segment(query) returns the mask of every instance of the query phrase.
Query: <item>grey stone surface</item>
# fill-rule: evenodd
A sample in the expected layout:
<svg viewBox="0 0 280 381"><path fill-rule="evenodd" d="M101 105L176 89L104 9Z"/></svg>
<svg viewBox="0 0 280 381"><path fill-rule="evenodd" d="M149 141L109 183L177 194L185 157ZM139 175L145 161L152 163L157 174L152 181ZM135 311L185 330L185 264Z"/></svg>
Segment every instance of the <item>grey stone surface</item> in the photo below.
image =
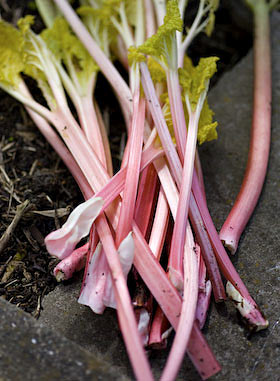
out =
<svg viewBox="0 0 280 381"><path fill-rule="evenodd" d="M75 343L67 339L59 333L49 329L43 325L38 323L35 319L2 299L0 299L0 381L20 381L24 380L33 381L64 381L123 380L120 374L108 363L82 348Z"/></svg>
<svg viewBox="0 0 280 381"><path fill-rule="evenodd" d="M206 336L223 368L221 373L212 378L217 381L250 380L280 381L280 307L279 296L280 264L279 249L280 245L279 232L279 223L280 207L279 203L280 133L278 128L280 116L280 67L279 63L280 53L280 14L275 14L272 21L273 59L273 110L271 154L266 182L257 208L241 239L239 249L233 261L248 288L270 321L270 328L249 338L243 328L239 324L236 313L231 304L227 303L222 309L212 305L205 329ZM252 100L252 54L250 54L231 71L224 76L210 94L210 103L215 112L219 125L219 139L202 147L200 151L204 169L209 207L218 230L228 214L240 187L246 163L250 131ZM114 365L118 365L118 370L133 379L113 311L109 310L102 316L93 315L86 307L78 305L76 301L79 293L80 281L76 280L69 284L61 285L43 300L44 309L40 321L44 324L59 330L62 334L100 356ZM194 381L199 379L187 358L177 379L181 380L186 379ZM163 368L167 353L153 354L149 355L156 375Z"/></svg>

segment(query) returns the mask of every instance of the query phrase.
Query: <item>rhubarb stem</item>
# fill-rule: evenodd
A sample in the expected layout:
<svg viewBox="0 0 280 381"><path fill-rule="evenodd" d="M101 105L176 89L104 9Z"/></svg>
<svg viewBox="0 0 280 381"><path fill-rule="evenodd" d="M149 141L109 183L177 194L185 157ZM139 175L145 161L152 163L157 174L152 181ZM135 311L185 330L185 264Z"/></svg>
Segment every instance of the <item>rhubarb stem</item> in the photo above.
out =
<svg viewBox="0 0 280 381"><path fill-rule="evenodd" d="M271 120L271 70L270 47L269 5L264 0L252 1L246 2L250 4L254 15L254 91L253 114L250 146L247 165L245 174L240 191L234 205L221 230L220 234L220 238L233 255L237 249L240 237L253 212L261 193L266 174L270 148Z"/></svg>

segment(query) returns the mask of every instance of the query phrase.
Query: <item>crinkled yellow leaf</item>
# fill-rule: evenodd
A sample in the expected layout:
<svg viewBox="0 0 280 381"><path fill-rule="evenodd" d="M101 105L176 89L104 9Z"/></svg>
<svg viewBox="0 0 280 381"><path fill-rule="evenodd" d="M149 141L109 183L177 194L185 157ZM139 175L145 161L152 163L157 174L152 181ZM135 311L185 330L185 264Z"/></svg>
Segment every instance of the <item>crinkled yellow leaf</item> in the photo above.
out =
<svg viewBox="0 0 280 381"><path fill-rule="evenodd" d="M24 40L21 35L19 31L11 25L3 21L0 21L0 82L7 86L17 86L20 80L20 74L24 69L25 65L26 55L24 51Z"/></svg>
<svg viewBox="0 0 280 381"><path fill-rule="evenodd" d="M198 128L198 131L197 138L200 145L204 143L205 142L217 139L218 135L217 134L216 128L217 126L217 122L213 122L213 117L214 113L210 108L208 103L205 99L204 103L200 116Z"/></svg>
<svg viewBox="0 0 280 381"><path fill-rule="evenodd" d="M198 65L194 67L191 61L188 57L185 57L184 64L184 68L179 70L179 75L181 87L183 88L183 92L187 95L191 104L192 109L194 110L198 101L200 96L205 89L210 79L217 70L216 64L218 57L201 58Z"/></svg>
<svg viewBox="0 0 280 381"><path fill-rule="evenodd" d="M151 76L152 80L156 83L163 83L165 84L167 80L166 79L166 75L165 71L161 65L154 59L151 57L149 57L148 60L148 66Z"/></svg>
<svg viewBox="0 0 280 381"><path fill-rule="evenodd" d="M142 62L146 60L145 56L141 53L139 53L138 49L134 46L132 46L128 48L128 62L131 67L135 62Z"/></svg>

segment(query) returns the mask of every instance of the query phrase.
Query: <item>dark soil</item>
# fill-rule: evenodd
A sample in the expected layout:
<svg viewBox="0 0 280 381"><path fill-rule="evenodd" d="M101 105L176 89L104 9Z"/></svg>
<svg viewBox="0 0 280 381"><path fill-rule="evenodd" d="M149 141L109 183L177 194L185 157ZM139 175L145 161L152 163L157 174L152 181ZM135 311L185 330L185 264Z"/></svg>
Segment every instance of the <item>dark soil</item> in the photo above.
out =
<svg viewBox="0 0 280 381"><path fill-rule="evenodd" d="M49 256L45 249L43 239L49 232L62 225L70 210L82 201L82 196L72 177L29 118L23 106L2 91L0 93L0 238L4 233L15 215L17 206L25 200L30 200L29 210L25 213L11 237L6 247L0 254L0 296L38 317L40 312L42 298L56 286L56 281L52 275L52 271L57 261ZM226 69L230 68L247 53L252 43L250 14L242 11L242 16L237 15L243 7L237 0L234 7L224 0L217 14L215 31L211 38L201 34L188 52L195 62L200 56L215 55L220 56L219 71L216 81ZM0 0L0 8L1 16L6 20L15 24L18 18L29 13L36 15L35 30L39 31L42 27L42 23L34 8L33 2L26 0ZM97 86L97 98L100 102L101 109L109 115L112 126L120 126L121 120L116 102L113 97L107 97L110 90L104 79L100 76ZM115 168L119 164L117 159L121 137L124 130L116 127L110 132L110 139L115 158ZM192 18L198 2L191 0L185 20L187 25ZM49 217L38 214L43 211L49 211ZM248 16L247 21L241 19Z"/></svg>

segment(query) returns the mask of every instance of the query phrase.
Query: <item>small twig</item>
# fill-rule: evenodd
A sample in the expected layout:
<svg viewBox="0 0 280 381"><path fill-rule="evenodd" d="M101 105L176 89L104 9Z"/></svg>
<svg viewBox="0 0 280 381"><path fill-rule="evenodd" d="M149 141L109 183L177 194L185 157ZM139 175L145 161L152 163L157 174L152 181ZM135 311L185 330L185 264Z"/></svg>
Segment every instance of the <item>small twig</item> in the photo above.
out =
<svg viewBox="0 0 280 381"><path fill-rule="evenodd" d="M33 175L35 171L39 161L38 160L37 158L33 163L29 171L29 175L31 176Z"/></svg>
<svg viewBox="0 0 280 381"><path fill-rule="evenodd" d="M0 279L2 279L2 277L7 267L7 266L11 260L12 260L13 256L10 256L7 260L2 267L0 271Z"/></svg>
<svg viewBox="0 0 280 381"><path fill-rule="evenodd" d="M24 214L29 208L30 207L29 203L30 204L29 200L25 200L23 203L17 206L16 213L12 221L0 239L0 254L2 253L9 241L17 225Z"/></svg>
<svg viewBox="0 0 280 381"><path fill-rule="evenodd" d="M14 191L14 184L11 185L11 190L9 200L7 214L9 216L12 204L12 202Z"/></svg>

